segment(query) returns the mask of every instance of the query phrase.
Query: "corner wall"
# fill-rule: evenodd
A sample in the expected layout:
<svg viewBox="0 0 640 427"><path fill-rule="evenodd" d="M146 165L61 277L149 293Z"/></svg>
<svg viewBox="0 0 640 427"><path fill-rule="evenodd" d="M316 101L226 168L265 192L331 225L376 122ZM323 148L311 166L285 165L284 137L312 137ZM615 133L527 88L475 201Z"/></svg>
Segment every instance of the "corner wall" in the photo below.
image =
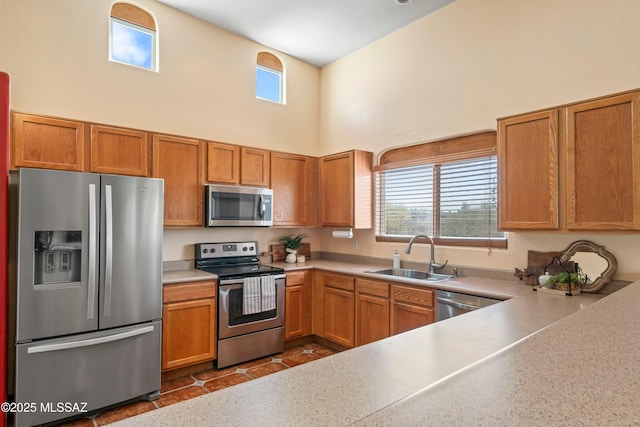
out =
<svg viewBox="0 0 640 427"><path fill-rule="evenodd" d="M627 0L600 1L596 0L457 0L431 14L323 68L321 75L321 153L326 154L355 148L372 151L377 155L389 148L485 130L496 130L496 118L632 89L640 88L640 56L635 53L640 35L640 2ZM509 250L468 249L437 247L437 260L449 259L450 263L509 270L515 267L527 267L527 250L562 250L575 240L588 239L604 246L618 258L618 275L640 273L635 254L640 251L640 235L566 233L560 234L527 232L509 234ZM403 245L375 242L373 231L357 231L357 243L332 239L329 232L322 234L321 250L385 257L391 259L394 249ZM424 261L426 252L415 249L407 259Z"/></svg>

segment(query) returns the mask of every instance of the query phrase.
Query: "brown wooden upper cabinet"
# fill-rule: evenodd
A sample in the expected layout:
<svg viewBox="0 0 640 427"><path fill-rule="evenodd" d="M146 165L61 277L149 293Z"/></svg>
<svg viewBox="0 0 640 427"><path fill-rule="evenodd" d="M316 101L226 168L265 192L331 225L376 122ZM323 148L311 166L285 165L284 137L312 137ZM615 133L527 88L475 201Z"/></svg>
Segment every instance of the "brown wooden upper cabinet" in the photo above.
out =
<svg viewBox="0 0 640 427"><path fill-rule="evenodd" d="M234 185L244 185L264 187L269 187L269 167L270 159L268 150L264 150L216 142L207 142L207 181L210 182Z"/></svg>
<svg viewBox="0 0 640 427"><path fill-rule="evenodd" d="M148 176L148 165L149 161L148 150L148 132L96 125L91 125L91 172L139 176Z"/></svg>
<svg viewBox="0 0 640 427"><path fill-rule="evenodd" d="M274 193L274 201L273 220L275 226L304 226L311 227L317 225L317 174L318 158L286 153L271 152L271 187Z"/></svg>
<svg viewBox="0 0 640 427"><path fill-rule="evenodd" d="M567 145L567 228L571 230L640 230L640 92L629 93L577 104L567 107L566 141Z"/></svg>
<svg viewBox="0 0 640 427"><path fill-rule="evenodd" d="M238 184L240 181L240 147L235 145L213 142L207 142L207 181L226 184Z"/></svg>
<svg viewBox="0 0 640 427"><path fill-rule="evenodd" d="M164 178L164 224L168 226L203 226L204 144L197 140L165 135L153 134L152 164L152 178Z"/></svg>
<svg viewBox="0 0 640 427"><path fill-rule="evenodd" d="M558 229L558 109L504 119L499 121L498 132L499 207L499 228L504 229Z"/></svg>
<svg viewBox="0 0 640 427"><path fill-rule="evenodd" d="M14 112L12 116L12 143L11 168L28 167L75 171L85 171L85 124L81 122L18 113Z"/></svg>
<svg viewBox="0 0 640 427"><path fill-rule="evenodd" d="M326 156L319 159L318 208L320 226L361 228L362 229L372 228L373 223L372 214L373 195L372 176L372 165L373 157L372 153L358 150Z"/></svg>
<svg viewBox="0 0 640 427"><path fill-rule="evenodd" d="M579 230L640 230L640 92L635 91L576 103L547 110L498 120L499 200L499 227L508 230L544 229Z"/></svg>
<svg viewBox="0 0 640 427"><path fill-rule="evenodd" d="M240 176L240 184L263 187L269 187L270 158L269 150L264 150L246 147L241 147Z"/></svg>

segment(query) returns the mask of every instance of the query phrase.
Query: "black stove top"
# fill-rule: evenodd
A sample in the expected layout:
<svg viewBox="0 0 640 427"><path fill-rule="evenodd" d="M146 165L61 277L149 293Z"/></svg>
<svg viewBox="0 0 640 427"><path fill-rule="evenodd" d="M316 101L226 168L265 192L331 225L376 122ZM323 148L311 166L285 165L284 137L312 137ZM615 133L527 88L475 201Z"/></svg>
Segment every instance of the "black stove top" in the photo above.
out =
<svg viewBox="0 0 640 427"><path fill-rule="evenodd" d="M254 265L241 265L219 266L201 266L196 268L206 272L218 275L219 279L224 279L256 276L263 275L267 275L284 274L284 269L267 265L256 264Z"/></svg>

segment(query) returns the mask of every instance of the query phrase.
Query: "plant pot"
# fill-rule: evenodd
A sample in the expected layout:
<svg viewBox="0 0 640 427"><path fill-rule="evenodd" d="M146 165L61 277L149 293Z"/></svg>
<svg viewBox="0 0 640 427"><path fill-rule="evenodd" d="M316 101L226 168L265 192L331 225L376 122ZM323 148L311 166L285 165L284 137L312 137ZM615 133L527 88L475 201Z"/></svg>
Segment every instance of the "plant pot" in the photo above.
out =
<svg viewBox="0 0 640 427"><path fill-rule="evenodd" d="M286 257L285 258L285 262L290 263L296 263L297 257L297 250L287 249L286 250L288 253Z"/></svg>

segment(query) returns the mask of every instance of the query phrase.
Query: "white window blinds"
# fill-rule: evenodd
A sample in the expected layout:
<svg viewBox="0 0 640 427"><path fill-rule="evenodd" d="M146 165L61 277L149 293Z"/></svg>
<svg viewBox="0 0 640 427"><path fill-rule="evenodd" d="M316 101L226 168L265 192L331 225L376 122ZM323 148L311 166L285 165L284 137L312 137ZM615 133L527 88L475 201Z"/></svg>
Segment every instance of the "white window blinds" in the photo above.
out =
<svg viewBox="0 0 640 427"><path fill-rule="evenodd" d="M424 234L445 239L481 240L491 247L491 240L505 240L505 234L497 230L497 159L494 154L465 160L390 169L377 172L376 223L378 236L403 237Z"/></svg>

